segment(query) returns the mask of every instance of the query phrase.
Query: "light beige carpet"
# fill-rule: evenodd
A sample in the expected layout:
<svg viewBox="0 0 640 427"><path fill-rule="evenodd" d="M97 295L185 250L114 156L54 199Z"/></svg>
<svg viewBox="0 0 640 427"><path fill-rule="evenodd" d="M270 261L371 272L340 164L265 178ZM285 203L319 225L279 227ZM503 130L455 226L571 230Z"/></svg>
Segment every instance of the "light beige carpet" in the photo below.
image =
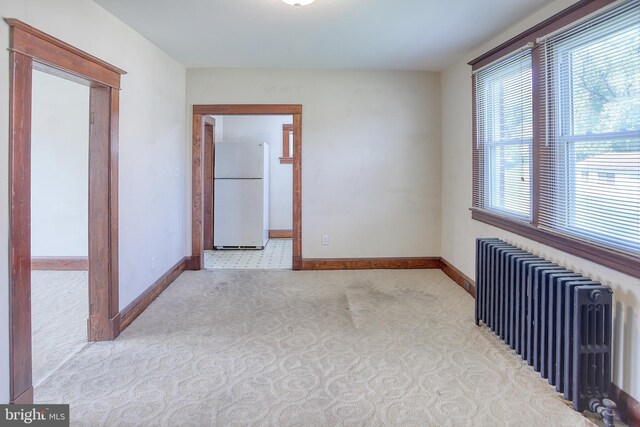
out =
<svg viewBox="0 0 640 427"><path fill-rule="evenodd" d="M589 425L586 418L570 409L569 404L488 329L476 327L473 321L473 299L438 270L327 272L255 271L205 271L184 273L114 342L91 344L78 353L35 390L37 402L70 403L72 424L91 426L364 426L401 425L406 426Z"/></svg>
<svg viewBox="0 0 640 427"><path fill-rule="evenodd" d="M80 351L87 345L88 291L88 275L86 271L32 271L32 331L33 383L36 387L57 369L67 359Z"/></svg>

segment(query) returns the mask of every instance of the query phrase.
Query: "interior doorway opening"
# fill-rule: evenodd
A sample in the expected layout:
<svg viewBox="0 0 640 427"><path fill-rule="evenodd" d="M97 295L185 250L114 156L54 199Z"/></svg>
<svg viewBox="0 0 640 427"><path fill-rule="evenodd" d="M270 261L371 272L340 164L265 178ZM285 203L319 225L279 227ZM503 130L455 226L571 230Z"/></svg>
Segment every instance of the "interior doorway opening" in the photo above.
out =
<svg viewBox="0 0 640 427"><path fill-rule="evenodd" d="M292 144L288 146L292 152L288 162L284 162L283 165L290 164L292 168L291 182L292 186L291 268L298 271L301 267L302 251L302 232L301 173L302 125L302 106L289 104L277 105L267 104L263 105L193 105L192 178L192 255L188 262L187 268L194 270L205 268L205 246L210 247L215 246L215 229L213 233L213 238L209 240L212 227L215 228L215 213L211 203L215 203L215 193L212 197L206 194L205 188L215 188L206 183L213 177L214 171L208 171L209 165L213 166L215 160L211 163L211 155L215 156L215 151L211 154L207 152L207 131L211 132L209 125L216 127L214 116L292 116L291 130ZM280 129L280 140L278 154L282 148L283 130ZM208 219L209 211L213 216L213 220Z"/></svg>
<svg viewBox="0 0 640 427"><path fill-rule="evenodd" d="M218 115L203 117L204 171L203 199L204 203L204 267L210 269L292 269L293 203L293 115Z"/></svg>
<svg viewBox="0 0 640 427"><path fill-rule="evenodd" d="M38 401L39 386L55 375L55 371L69 358L83 349L88 343L87 324L89 314L88 291L88 175L89 104L90 92L89 87L34 69L32 79L31 164L31 302L33 376L34 400Z"/></svg>
<svg viewBox="0 0 640 427"><path fill-rule="evenodd" d="M16 404L33 404L33 382L31 282L32 245L31 238L31 204L32 182L31 138L33 71L37 70L81 84L89 88L90 122L88 140L88 292L89 306L86 332L90 341L111 340L118 336L120 329L118 298L118 167L119 93L121 76L124 71L16 19L4 18L10 29L10 82L9 127L10 166L9 179L10 191L9 208L10 212L9 305L10 402Z"/></svg>

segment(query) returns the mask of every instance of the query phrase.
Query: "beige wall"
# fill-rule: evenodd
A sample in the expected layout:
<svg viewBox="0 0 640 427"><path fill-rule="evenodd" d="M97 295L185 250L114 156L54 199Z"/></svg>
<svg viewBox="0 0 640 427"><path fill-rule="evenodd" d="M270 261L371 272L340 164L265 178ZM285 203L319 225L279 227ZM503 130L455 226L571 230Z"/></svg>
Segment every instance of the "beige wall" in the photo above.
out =
<svg viewBox="0 0 640 427"><path fill-rule="evenodd" d="M474 242L477 237L499 237L611 286L614 290L615 313L614 328L614 382L637 399L640 398L640 280L628 276L532 241L473 220L469 211L472 194L472 118L471 67L465 64L470 60L570 5L572 1L557 1L519 24L460 59L457 63L441 73L442 109L442 256L470 277L474 277Z"/></svg>
<svg viewBox="0 0 640 427"><path fill-rule="evenodd" d="M33 257L66 256L88 256L88 151L89 129L89 87L41 72L33 71L32 109L31 156L32 171L31 178L31 253Z"/></svg>
<svg viewBox="0 0 640 427"><path fill-rule="evenodd" d="M184 196L185 68L130 28L93 2L86 0L0 0L0 16L17 18L127 71L127 75L123 76L120 103L120 187L119 200L120 308L124 307L184 256L185 211L183 207L187 202ZM4 70L0 75L0 208L0 328L0 404L9 400L8 348L8 153L9 81L8 26L2 21L0 25L0 69ZM150 256L156 256L156 268L151 269Z"/></svg>
<svg viewBox="0 0 640 427"><path fill-rule="evenodd" d="M124 307L185 254L190 254L190 173L191 105L196 104L235 103L300 103L303 107L303 257L356 257L443 256L468 275L473 276L474 238L481 236L499 236L614 287L616 305L615 382L640 399L640 281L561 252L471 220L468 209L471 203L471 90L468 60L572 3L567 0L560 0L475 50L441 73L386 71L328 71L233 69L193 69L188 71L127 26L89 0L0 0L0 16L18 18L126 70L121 98L120 149L120 308ZM8 402L8 139L8 74L0 76L0 183L0 263L0 403ZM4 23L0 24L0 68L8 70L8 28ZM330 235L330 245L321 246L321 235ZM150 256L157 257L155 270L150 266Z"/></svg>
<svg viewBox="0 0 640 427"><path fill-rule="evenodd" d="M294 103L303 105L302 194L303 256L309 258L438 256L440 248L440 94L438 74L423 72L270 70L258 69L189 69L187 73L187 111L190 116L192 104ZM329 235L329 246L321 245L321 235ZM190 152L187 144L187 166L190 162ZM187 141L192 140L189 127Z"/></svg>

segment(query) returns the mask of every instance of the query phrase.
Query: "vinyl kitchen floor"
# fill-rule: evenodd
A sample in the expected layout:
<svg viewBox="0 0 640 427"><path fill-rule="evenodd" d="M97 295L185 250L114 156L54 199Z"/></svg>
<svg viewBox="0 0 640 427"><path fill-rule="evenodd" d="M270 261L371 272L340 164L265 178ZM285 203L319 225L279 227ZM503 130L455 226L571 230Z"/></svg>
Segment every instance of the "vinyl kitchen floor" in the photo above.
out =
<svg viewBox="0 0 640 427"><path fill-rule="evenodd" d="M205 251L205 268L210 269L244 269L248 270L257 269L285 269L290 270L292 267L292 239L270 239L265 249L261 250L221 250Z"/></svg>

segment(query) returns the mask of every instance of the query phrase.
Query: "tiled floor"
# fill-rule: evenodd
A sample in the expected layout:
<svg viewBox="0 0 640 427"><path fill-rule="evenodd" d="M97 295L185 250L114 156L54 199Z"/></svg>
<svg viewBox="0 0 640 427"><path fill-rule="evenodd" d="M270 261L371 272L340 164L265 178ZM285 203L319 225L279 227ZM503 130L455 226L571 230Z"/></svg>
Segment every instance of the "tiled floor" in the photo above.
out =
<svg viewBox="0 0 640 427"><path fill-rule="evenodd" d="M292 239L270 239L265 249L261 250L221 250L205 251L205 268L212 269L292 269Z"/></svg>

